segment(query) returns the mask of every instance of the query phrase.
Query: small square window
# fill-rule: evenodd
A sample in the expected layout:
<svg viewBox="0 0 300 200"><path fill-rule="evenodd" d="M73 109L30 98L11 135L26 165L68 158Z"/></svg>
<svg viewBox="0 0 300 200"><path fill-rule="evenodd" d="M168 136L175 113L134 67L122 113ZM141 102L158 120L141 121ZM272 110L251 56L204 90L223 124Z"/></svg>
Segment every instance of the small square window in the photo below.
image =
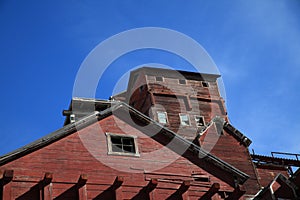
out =
<svg viewBox="0 0 300 200"><path fill-rule="evenodd" d="M196 125L199 127L204 126L205 126L205 124L204 117L202 116L195 116Z"/></svg>
<svg viewBox="0 0 300 200"><path fill-rule="evenodd" d="M179 114L180 120L181 125L185 126L189 126L190 124L190 120L188 114Z"/></svg>
<svg viewBox="0 0 300 200"><path fill-rule="evenodd" d="M179 79L179 84L181 84L185 85L186 84L186 80L184 79Z"/></svg>
<svg viewBox="0 0 300 200"><path fill-rule="evenodd" d="M160 76L156 76L156 81L162 82L163 81L163 77Z"/></svg>
<svg viewBox="0 0 300 200"><path fill-rule="evenodd" d="M157 118L159 123L162 124L166 125L168 122L167 117L167 113L166 112L158 111L157 114Z"/></svg>
<svg viewBox="0 0 300 200"><path fill-rule="evenodd" d="M205 87L209 87L209 83L205 81L202 81L202 86Z"/></svg>
<svg viewBox="0 0 300 200"><path fill-rule="evenodd" d="M136 142L136 138L135 136L121 135L109 133L106 133L107 137L108 147L108 154L122 155L126 155L139 156L138 149Z"/></svg>

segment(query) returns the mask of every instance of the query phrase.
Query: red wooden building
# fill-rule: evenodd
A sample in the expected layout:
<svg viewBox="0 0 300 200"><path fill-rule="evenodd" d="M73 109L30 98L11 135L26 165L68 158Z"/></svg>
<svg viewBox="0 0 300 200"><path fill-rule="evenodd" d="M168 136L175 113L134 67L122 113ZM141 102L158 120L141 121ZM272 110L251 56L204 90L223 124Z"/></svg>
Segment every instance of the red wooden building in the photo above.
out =
<svg viewBox="0 0 300 200"><path fill-rule="evenodd" d="M16 199L20 200L47 199L78 199L82 200L93 199L225 199L299 199L300 175L299 170L294 173L290 170L292 166L299 167L300 163L297 157L293 159L270 157L249 153L248 147L252 142L231 124L228 118L224 101L220 95L217 83L218 75L144 67L131 72L127 91L112 97L108 100L101 100L78 98L73 98L69 108L62 113L66 116L64 127L34 142L1 157L0 158L0 197L5 200Z"/></svg>

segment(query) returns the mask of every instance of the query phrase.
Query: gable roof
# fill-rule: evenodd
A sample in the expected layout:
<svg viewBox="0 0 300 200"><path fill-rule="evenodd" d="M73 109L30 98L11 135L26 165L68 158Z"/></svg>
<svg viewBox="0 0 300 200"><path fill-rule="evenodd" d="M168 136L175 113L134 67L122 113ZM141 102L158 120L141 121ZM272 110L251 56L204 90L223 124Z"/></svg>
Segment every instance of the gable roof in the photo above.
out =
<svg viewBox="0 0 300 200"><path fill-rule="evenodd" d="M248 175L229 164L215 156L206 151L199 146L185 139L174 132L168 129L147 116L138 111L127 104L122 102L110 101L105 102L110 104L110 107L102 111L96 111L86 116L81 118L77 121L69 124L56 131L53 132L27 145L7 154L0 157L0 165L3 165L9 162L26 155L32 152L48 145L56 141L69 135L113 114L114 115L121 116L122 121L122 113L129 111L131 116L133 116L141 123L147 124L151 124L151 127L157 130L161 130L158 133L173 140L176 140L176 144L186 146L187 152L193 155L198 156L198 161L201 161L204 166L208 167L213 167L217 169L221 170L226 173L230 179L230 185L237 187L237 184L243 184L249 177ZM172 150L176 152L176 149L172 149ZM211 166L206 166L209 164ZM144 132L143 130L140 131ZM155 139L154 137L151 138Z"/></svg>

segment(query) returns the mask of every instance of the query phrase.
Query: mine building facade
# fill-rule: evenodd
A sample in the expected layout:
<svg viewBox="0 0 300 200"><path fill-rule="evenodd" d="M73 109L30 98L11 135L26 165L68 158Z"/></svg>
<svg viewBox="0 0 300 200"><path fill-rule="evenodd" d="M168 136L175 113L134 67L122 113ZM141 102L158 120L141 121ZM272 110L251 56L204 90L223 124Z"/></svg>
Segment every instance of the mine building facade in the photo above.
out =
<svg viewBox="0 0 300 200"><path fill-rule="evenodd" d="M147 200L176 199L190 200L199 199L300 199L300 170L295 170L300 164L297 154L290 154L290 159L280 157L278 152L271 156L258 155L254 152L250 153L248 148L251 143L250 139L231 124L228 117L224 100L221 96L218 85L218 75L148 67L142 67L131 72L126 91L113 96L108 100L103 100L84 98L73 98L68 109L62 112L66 117L63 127L21 148L0 157L0 198L6 200L16 199L21 200L65 200L70 199L87 200L114 199L118 200L125 199Z"/></svg>

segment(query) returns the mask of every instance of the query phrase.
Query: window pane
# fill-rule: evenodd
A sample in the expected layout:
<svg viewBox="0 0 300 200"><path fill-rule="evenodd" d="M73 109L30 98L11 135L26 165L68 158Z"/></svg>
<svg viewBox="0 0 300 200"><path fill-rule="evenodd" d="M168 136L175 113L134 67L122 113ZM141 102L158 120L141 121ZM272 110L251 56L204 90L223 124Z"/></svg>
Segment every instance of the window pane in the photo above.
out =
<svg viewBox="0 0 300 200"><path fill-rule="evenodd" d="M164 112L157 112L158 118L158 122L162 124L167 124L167 120L166 113Z"/></svg>
<svg viewBox="0 0 300 200"><path fill-rule="evenodd" d="M121 139L121 137L117 136L111 136L111 140L112 144L122 144Z"/></svg>
<svg viewBox="0 0 300 200"><path fill-rule="evenodd" d="M133 138L122 138L122 141L123 145L133 145Z"/></svg>
<svg viewBox="0 0 300 200"><path fill-rule="evenodd" d="M122 145L118 145L112 144L112 151L115 152L123 152L122 147Z"/></svg>
<svg viewBox="0 0 300 200"><path fill-rule="evenodd" d="M129 153L135 153L135 150L133 145L131 146L123 146L124 152Z"/></svg>
<svg viewBox="0 0 300 200"><path fill-rule="evenodd" d="M181 126L182 125L187 126L191 125L190 124L188 115L184 114L180 115Z"/></svg>

